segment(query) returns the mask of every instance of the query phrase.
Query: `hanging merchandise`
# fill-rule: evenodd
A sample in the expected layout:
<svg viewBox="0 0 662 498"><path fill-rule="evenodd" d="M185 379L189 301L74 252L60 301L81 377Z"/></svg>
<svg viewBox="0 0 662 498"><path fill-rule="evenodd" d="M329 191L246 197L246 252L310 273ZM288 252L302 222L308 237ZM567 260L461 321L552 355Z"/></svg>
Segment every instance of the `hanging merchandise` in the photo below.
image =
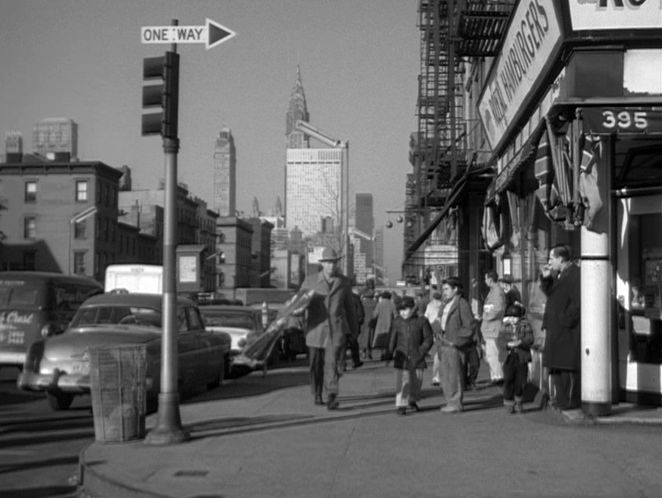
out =
<svg viewBox="0 0 662 498"><path fill-rule="evenodd" d="M598 171L602 154L602 142L598 136L594 136L582 134L579 139L579 144L581 152L581 159L579 179L579 191L582 204L584 208L582 224L588 229L599 232L603 232L606 227L598 227L595 222L596 218L604 203L601 197L598 185L599 179Z"/></svg>

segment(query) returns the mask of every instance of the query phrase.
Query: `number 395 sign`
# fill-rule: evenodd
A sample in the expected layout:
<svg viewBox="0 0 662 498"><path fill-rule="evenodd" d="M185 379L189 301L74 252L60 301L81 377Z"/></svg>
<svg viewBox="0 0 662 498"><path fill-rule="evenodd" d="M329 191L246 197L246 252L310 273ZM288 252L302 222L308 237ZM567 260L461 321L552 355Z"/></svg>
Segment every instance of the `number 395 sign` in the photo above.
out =
<svg viewBox="0 0 662 498"><path fill-rule="evenodd" d="M582 109L582 114L584 121L584 128L595 133L630 133L643 134L655 132L662 132L662 108L658 107L612 107L608 108L602 107L586 107Z"/></svg>

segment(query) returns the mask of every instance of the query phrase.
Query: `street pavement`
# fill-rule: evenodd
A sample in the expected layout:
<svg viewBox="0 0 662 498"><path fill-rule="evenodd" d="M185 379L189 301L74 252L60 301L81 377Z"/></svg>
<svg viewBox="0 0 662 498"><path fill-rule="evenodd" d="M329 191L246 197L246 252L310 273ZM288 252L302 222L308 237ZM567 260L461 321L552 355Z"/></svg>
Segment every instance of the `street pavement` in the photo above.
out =
<svg viewBox="0 0 662 498"><path fill-rule="evenodd" d="M361 368L347 372L341 379L340 407L336 412L313 404L305 365L269 370L264 378L258 371L180 404L182 424L192 437L188 442L163 446L146 444L143 440L115 443L96 441L80 454L81 495L87 497L317 497L462 497L540 496L561 497L662 497L662 409L625 404L614 405L613 415L595 420L584 417L581 411L559 412L525 403L525 414L507 414L503 408L499 388L479 382L479 389L465 394L465 411L459 414L442 414L444 399L439 389L430 385L430 369L426 370L421 412L396 416L394 402L395 371L381 362L366 362ZM156 415L149 415L146 422L148 431L156 423Z"/></svg>

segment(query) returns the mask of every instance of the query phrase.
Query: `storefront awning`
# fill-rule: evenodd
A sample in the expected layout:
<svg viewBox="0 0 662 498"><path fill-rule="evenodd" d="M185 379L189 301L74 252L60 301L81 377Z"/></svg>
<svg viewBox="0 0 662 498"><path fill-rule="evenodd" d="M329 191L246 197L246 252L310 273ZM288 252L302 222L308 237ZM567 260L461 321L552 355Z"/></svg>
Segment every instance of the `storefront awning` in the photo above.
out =
<svg viewBox="0 0 662 498"><path fill-rule="evenodd" d="M517 175L525 168L530 167L536 159L538 149L538 145L545 131L545 120L541 120L524 144L509 163L500 171L489 186L486 195L486 204L493 202L496 195L510 188L513 184Z"/></svg>
<svg viewBox="0 0 662 498"><path fill-rule="evenodd" d="M407 249L405 253L405 263L430 236L450 210L457 202L467 183L467 174L455 183L441 210L439 212L416 240Z"/></svg>

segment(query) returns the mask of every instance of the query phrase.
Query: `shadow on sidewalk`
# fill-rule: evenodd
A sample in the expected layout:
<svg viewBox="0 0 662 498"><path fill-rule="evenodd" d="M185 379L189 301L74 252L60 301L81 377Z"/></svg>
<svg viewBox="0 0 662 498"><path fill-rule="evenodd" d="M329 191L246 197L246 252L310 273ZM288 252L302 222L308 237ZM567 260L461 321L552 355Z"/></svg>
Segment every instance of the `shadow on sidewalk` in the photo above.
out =
<svg viewBox="0 0 662 498"><path fill-rule="evenodd" d="M233 399L263 395L281 389L300 386L309 384L309 374L308 370L282 370L280 371L271 371L264 377L258 372L253 372L247 375L225 383L219 387L207 392L199 394L188 399L185 403L190 404L218 400Z"/></svg>
<svg viewBox="0 0 662 498"><path fill-rule="evenodd" d="M186 429L190 432L192 440L227 435L232 435L278 429L299 428L305 425L309 425L386 415L392 415L394 409L391 395L345 397L341 395L339 399L341 403L340 407L330 413L324 406L318 407L319 413L288 413L248 417L230 417L204 421L186 425ZM369 400L364 403L349 403L353 400Z"/></svg>

